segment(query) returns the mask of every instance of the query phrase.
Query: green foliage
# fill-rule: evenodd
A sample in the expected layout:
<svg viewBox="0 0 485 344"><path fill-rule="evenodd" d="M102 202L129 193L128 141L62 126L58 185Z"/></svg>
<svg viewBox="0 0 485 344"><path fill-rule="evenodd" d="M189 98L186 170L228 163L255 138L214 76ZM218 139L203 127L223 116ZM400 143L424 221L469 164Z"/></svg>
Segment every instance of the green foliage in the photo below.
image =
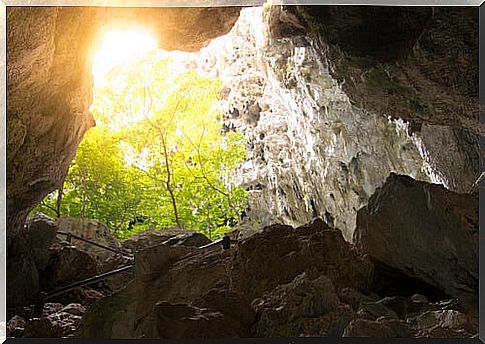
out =
<svg viewBox="0 0 485 344"><path fill-rule="evenodd" d="M247 201L246 191L232 184L231 172L246 158L244 135L232 132L221 134L221 115L215 107L222 86L220 81L199 76L193 71L178 73L172 72L174 61L152 55L129 65L121 65L112 70L102 87L95 90L92 110L99 125L90 130L79 147L78 152L64 184L60 213L64 216L86 217L104 222L122 239L143 229L181 227L201 232L214 239L230 228L228 223L237 221ZM48 195L39 209L51 214L56 207L56 195ZM144 216L144 222L132 223L137 216Z"/></svg>

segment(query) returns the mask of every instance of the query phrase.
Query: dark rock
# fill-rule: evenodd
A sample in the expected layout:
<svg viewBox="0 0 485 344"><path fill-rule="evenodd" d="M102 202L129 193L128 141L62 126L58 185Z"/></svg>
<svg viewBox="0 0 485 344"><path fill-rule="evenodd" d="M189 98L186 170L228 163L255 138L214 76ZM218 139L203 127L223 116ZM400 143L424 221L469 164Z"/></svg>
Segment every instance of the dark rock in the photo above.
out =
<svg viewBox="0 0 485 344"><path fill-rule="evenodd" d="M32 257L36 263L37 268L40 270L44 270L47 266L50 256L49 247L56 242L56 237L58 228L53 219L50 218L44 214L38 213L32 218L27 223L28 234L32 250Z"/></svg>
<svg viewBox="0 0 485 344"><path fill-rule="evenodd" d="M80 304L75 303L71 303L60 310L60 312L65 312L73 315L80 316L85 313L86 308Z"/></svg>
<svg viewBox="0 0 485 344"><path fill-rule="evenodd" d="M133 260L118 254L115 255L110 257L105 261L98 264L98 271L100 274L115 270L132 264ZM104 284L112 290L116 290L122 287L127 284L129 280L133 278L132 271L125 271L106 278L103 280Z"/></svg>
<svg viewBox="0 0 485 344"><path fill-rule="evenodd" d="M203 234L194 232L194 233L179 234L173 237L164 242L164 244L172 246L193 246L200 247L211 243L211 240L204 235Z"/></svg>
<svg viewBox="0 0 485 344"><path fill-rule="evenodd" d="M391 297L386 297L376 302L379 304L381 304L392 310L402 318L406 318L428 310L439 309L439 307L429 303L425 302L415 302L406 297L400 296L395 296Z"/></svg>
<svg viewBox="0 0 485 344"><path fill-rule="evenodd" d="M182 339L232 338L237 338L240 334L235 331L234 320L228 320L222 313L211 310L183 304L173 304L166 302L158 302L142 324L138 328L138 336L142 338L159 338Z"/></svg>
<svg viewBox="0 0 485 344"><path fill-rule="evenodd" d="M260 233L255 234L240 242L234 256L232 269L234 272L233 285L240 290L245 292L249 297L254 298L272 290L278 285L289 283L297 276L304 271L310 279L323 275L328 277L337 289L352 287L359 291L369 292L372 280L373 266L366 257L359 256L343 238L341 231L329 228L321 219L312 224L300 227L295 229L289 226L275 225L267 227Z"/></svg>
<svg viewBox="0 0 485 344"><path fill-rule="evenodd" d="M478 319L454 310L434 310L425 312L417 317L414 321L416 330L415 333L415 337L420 338L427 338L431 337L436 338L470 338L478 333Z"/></svg>
<svg viewBox="0 0 485 344"><path fill-rule="evenodd" d="M63 247L59 245L54 245L51 249L52 252L51 261L48 268L44 273L42 280L44 282L43 289L47 291L57 287L62 286L79 281L86 278L96 275L97 271L97 265L95 259L87 253L70 246Z"/></svg>
<svg viewBox="0 0 485 344"><path fill-rule="evenodd" d="M259 337L271 338L272 337L290 337L303 335L316 336L325 335L329 329L320 326L314 329L308 328L302 334L302 328L307 320L321 317L337 309L340 304L340 301L331 280L324 276L310 281L303 272L288 284L278 286L271 292L266 294L260 299L255 299L252 304L258 314L258 320L253 327L253 332Z"/></svg>
<svg viewBox="0 0 485 344"><path fill-rule="evenodd" d="M199 299L194 300L194 304L199 307L212 309L212 310L221 312L227 320L232 318L233 330L238 333L238 338L246 338L250 336L251 325L253 324L256 316L255 312L244 294L225 289L219 289L213 288L206 294Z"/></svg>
<svg viewBox="0 0 485 344"><path fill-rule="evenodd" d="M363 301L360 305L357 311L357 314L362 317L367 319L376 320L381 317L384 317L392 319L399 319L397 313L387 307L383 304L378 302L367 302Z"/></svg>
<svg viewBox="0 0 485 344"><path fill-rule="evenodd" d="M375 321L364 319L356 319L351 321L343 333L343 337L362 337L385 338L408 338L412 336L412 331L410 327L403 322L395 319L387 320L389 319L380 319Z"/></svg>
<svg viewBox="0 0 485 344"><path fill-rule="evenodd" d="M17 338L22 337L24 333L25 327L27 323L25 319L21 317L16 315L9 320L6 325L6 336L8 337L12 337Z"/></svg>
<svg viewBox="0 0 485 344"><path fill-rule="evenodd" d="M159 245L176 236L186 234L186 231L181 230L177 229L164 229L162 230L149 230L140 232L132 236L128 239L123 241L121 244L123 249L128 250L134 252L143 249Z"/></svg>
<svg viewBox="0 0 485 344"><path fill-rule="evenodd" d="M56 237L57 227L52 219L43 214L39 213L29 220L25 229L15 234L8 235L7 246L7 269L8 273L7 284L7 302L10 307L26 306L30 304L39 293L42 275L39 271L46 269L49 263L50 255L49 247L56 241Z"/></svg>
<svg viewBox="0 0 485 344"><path fill-rule="evenodd" d="M55 313L48 316L47 319L52 322L52 324L58 328L61 333L61 337L72 337L82 319L81 315L76 315L69 312L60 311L60 312Z"/></svg>
<svg viewBox="0 0 485 344"><path fill-rule="evenodd" d="M373 302L377 301L377 299L369 295L364 295L361 293L352 288L347 287L338 291L338 294L341 301L342 302L351 306L356 311L359 309L360 305L364 302Z"/></svg>
<svg viewBox="0 0 485 344"><path fill-rule="evenodd" d="M415 294L410 297L410 298L413 303L428 303L428 298L427 300L426 296L419 294Z"/></svg>
<svg viewBox="0 0 485 344"><path fill-rule="evenodd" d="M29 305L40 292L39 279L39 275L34 261L29 256L21 256L16 259L7 259L7 306L12 308Z"/></svg>
<svg viewBox="0 0 485 344"><path fill-rule="evenodd" d="M453 193L440 186L416 181L409 177L392 174L385 183L369 200L369 204L358 212L356 229L354 237L357 247L377 262L385 264L412 278L423 281L448 295L459 298L471 310L476 310L478 285L478 207L477 198L471 195Z"/></svg>
<svg viewBox="0 0 485 344"><path fill-rule="evenodd" d="M452 329L464 329L473 333L474 330L476 330L476 323L473 318L469 316L458 311L450 310L438 310L436 311L428 311L422 314L416 319L419 330L424 331L428 331L439 327L443 328Z"/></svg>
<svg viewBox="0 0 485 344"><path fill-rule="evenodd" d="M51 303L49 302L44 304L44 308L43 313L44 316L48 316L55 313L59 312L64 306L60 303Z"/></svg>
<svg viewBox="0 0 485 344"><path fill-rule="evenodd" d="M28 338L58 338L62 336L62 328L57 324L52 321L47 317L39 318L30 319L27 323L25 327L24 336Z"/></svg>

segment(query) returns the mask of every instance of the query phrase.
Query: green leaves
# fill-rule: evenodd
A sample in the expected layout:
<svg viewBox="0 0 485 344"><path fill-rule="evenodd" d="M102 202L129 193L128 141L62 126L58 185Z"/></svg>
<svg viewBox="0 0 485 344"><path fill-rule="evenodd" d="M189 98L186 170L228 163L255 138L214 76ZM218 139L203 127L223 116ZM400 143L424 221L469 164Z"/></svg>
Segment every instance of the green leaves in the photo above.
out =
<svg viewBox="0 0 485 344"><path fill-rule="evenodd" d="M214 239L219 237L237 221L247 202L246 191L232 184L231 173L246 159L245 140L243 135L233 132L222 134L221 114L216 109L222 83L218 80L201 77L194 71L175 73L170 59L158 59L156 54L152 54L130 65L121 65L111 70L105 86L95 89L92 110L97 120L97 126L87 133L72 164L64 185L61 215L96 219L107 224L110 229L121 238L125 238L138 231L150 228L164 229L177 226L201 232ZM47 196L41 210L50 213L55 209L56 195ZM132 223L137 216L143 216L145 221Z"/></svg>

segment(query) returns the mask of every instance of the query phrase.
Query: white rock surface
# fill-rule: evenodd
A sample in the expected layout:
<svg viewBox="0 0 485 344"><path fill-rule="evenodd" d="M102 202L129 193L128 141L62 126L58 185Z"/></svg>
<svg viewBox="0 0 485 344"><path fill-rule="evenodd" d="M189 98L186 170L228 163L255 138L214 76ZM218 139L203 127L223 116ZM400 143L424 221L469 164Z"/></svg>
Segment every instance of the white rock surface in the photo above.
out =
<svg viewBox="0 0 485 344"><path fill-rule="evenodd" d="M248 219L263 225L278 223L299 226L318 216L342 230L346 240L351 241L357 210L364 206L377 187L381 185L391 172L408 175L416 179L441 184L456 191L465 192L475 173L467 162L463 162L456 136L449 127L424 127L419 135L409 133L408 125L401 121L390 121L386 116L369 113L353 105L331 74L326 61L324 50L306 37L300 36L278 39L270 38L265 20L265 8L243 8L239 19L229 34L215 39L197 54L184 54L184 67L196 65L199 71L208 76L221 79L224 84L220 106L227 129L243 132L248 139L249 158L233 176L235 184L244 186L250 191Z"/></svg>

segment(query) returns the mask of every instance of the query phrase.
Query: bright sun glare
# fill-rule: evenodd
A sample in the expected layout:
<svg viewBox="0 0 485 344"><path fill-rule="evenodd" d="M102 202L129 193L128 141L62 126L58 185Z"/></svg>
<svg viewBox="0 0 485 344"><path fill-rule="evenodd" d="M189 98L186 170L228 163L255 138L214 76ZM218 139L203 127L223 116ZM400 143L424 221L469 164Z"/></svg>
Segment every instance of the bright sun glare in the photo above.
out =
<svg viewBox="0 0 485 344"><path fill-rule="evenodd" d="M139 29L133 29L129 30L109 31L105 33L101 46L94 58L93 73L95 84L99 85L102 84L107 73L116 65L122 63L126 63L135 58L139 57L156 48L157 44L156 40L150 32Z"/></svg>

